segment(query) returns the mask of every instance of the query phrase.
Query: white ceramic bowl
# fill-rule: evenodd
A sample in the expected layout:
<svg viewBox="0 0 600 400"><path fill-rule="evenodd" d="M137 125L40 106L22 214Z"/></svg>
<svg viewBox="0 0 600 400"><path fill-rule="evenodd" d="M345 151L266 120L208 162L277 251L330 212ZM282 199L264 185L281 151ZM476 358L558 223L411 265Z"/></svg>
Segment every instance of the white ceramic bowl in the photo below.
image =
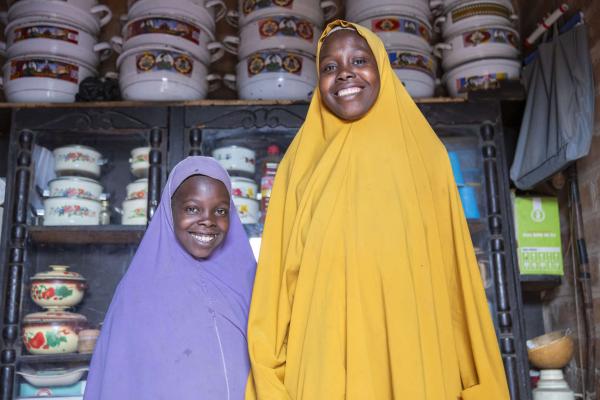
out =
<svg viewBox="0 0 600 400"><path fill-rule="evenodd" d="M468 91L495 88L500 80L514 80L520 77L521 64L519 60L501 59L496 58L476 61L461 65L448 71L442 79L446 86L449 93L452 97L465 97Z"/></svg>
<svg viewBox="0 0 600 400"><path fill-rule="evenodd" d="M270 15L279 14L290 14L303 17L310 20L318 26L322 26L324 20L330 19L337 11L337 2L329 0L238 0L239 8L239 26L243 26L254 20Z"/></svg>
<svg viewBox="0 0 600 400"><path fill-rule="evenodd" d="M126 187L126 200L139 199L146 199L147 197L148 186L148 182L147 178L142 178L130 183Z"/></svg>
<svg viewBox="0 0 600 400"><path fill-rule="evenodd" d="M129 7L128 18L133 19L144 15L153 14L160 14L184 17L192 19L208 28L211 32L215 32L215 21L218 21L225 16L227 8L223 0L170 0L166 2L163 0L137 0L130 3Z"/></svg>
<svg viewBox="0 0 600 400"><path fill-rule="evenodd" d="M12 58L34 54L43 54L60 56L76 60L94 66L111 55L112 51L110 44L106 42L98 43L95 37L76 25L51 18L34 17L19 19L10 23L5 30L6 42L0 42L0 52L5 52L7 58Z"/></svg>
<svg viewBox="0 0 600 400"><path fill-rule="evenodd" d="M117 66L119 70L119 84L123 98L127 100L161 101L178 100L194 100L203 99L211 88L208 84L219 78L214 75L208 75L206 66L199 60L195 58L190 54L170 46L162 45L144 46L124 51L117 60Z"/></svg>
<svg viewBox="0 0 600 400"><path fill-rule="evenodd" d="M426 21L430 19L431 11L429 5L429 0L371 0L367 1L363 0L346 0L346 19L352 21L361 21L375 16L384 15L403 15L417 17L418 19Z"/></svg>
<svg viewBox="0 0 600 400"><path fill-rule="evenodd" d="M237 90L240 99L262 99L275 100L279 99L292 100L310 100L317 82L315 58L308 55L293 51L276 49L254 53L243 59L237 64L235 77L226 74L223 78L226 83L236 81Z"/></svg>
<svg viewBox="0 0 600 400"><path fill-rule="evenodd" d="M74 102L78 90L78 86L81 81L88 77L96 75L96 70L90 65L65 58L43 55L31 55L9 59L3 67L3 77L1 81L7 102Z"/></svg>
<svg viewBox="0 0 600 400"><path fill-rule="evenodd" d="M31 17L52 17L72 22L82 27L88 32L93 35L98 35L102 27L109 23L112 18L112 12L108 6L101 4L95 5L88 9L83 9L75 5L74 2L47 0L20 0L12 5L9 9L7 15L8 22L22 18Z"/></svg>
<svg viewBox="0 0 600 400"><path fill-rule="evenodd" d="M88 178L76 176L64 176L51 180L48 184L49 197L79 197L97 200L99 199L103 192L103 187L98 181Z"/></svg>
<svg viewBox="0 0 600 400"><path fill-rule="evenodd" d="M224 53L222 43L214 41L214 35L205 26L187 18L164 15L144 15L127 22L122 31L122 37L114 36L111 40L116 51L120 53L140 46L151 46L158 43L175 47L190 53L205 64L216 61L222 57Z"/></svg>
<svg viewBox="0 0 600 400"><path fill-rule="evenodd" d="M402 82L411 96L414 98L421 98L432 97L434 93L435 85L436 62L432 55L416 49L388 49L388 56L395 73Z"/></svg>
<svg viewBox="0 0 600 400"><path fill-rule="evenodd" d="M46 311L26 315L23 320L22 338L27 351L33 354L52 354L71 353L76 352L78 343L78 332L87 325L87 320L85 316L78 314L62 311Z"/></svg>
<svg viewBox="0 0 600 400"><path fill-rule="evenodd" d="M32 299L38 306L49 309L64 309L75 306L80 303L84 296L87 287L86 280L78 273L71 271L67 271L68 266L58 265L50 265L51 270L37 273L31 279L31 283L30 294Z"/></svg>
<svg viewBox="0 0 600 400"><path fill-rule="evenodd" d="M76 145L68 145L54 149L53 153L55 164L55 171L57 175L62 176L72 175L98 177L100 176L100 166L105 162L98 151L88 146Z"/></svg>
<svg viewBox="0 0 600 400"><path fill-rule="evenodd" d="M360 21L359 24L368 28L379 36L383 42L386 48L395 48L404 47L417 48L428 52L432 51L430 43L431 39L432 31L431 25L426 21L413 16L403 15L388 15L376 16Z"/></svg>
<svg viewBox="0 0 600 400"><path fill-rule="evenodd" d="M49 1L56 1L60 3L66 3L73 6L77 7L85 11L89 11L90 9L98 4L97 0L46 0ZM21 0L7 0L8 5L9 7Z"/></svg>
<svg viewBox="0 0 600 400"><path fill-rule="evenodd" d="M147 222L147 199L133 199L123 201L122 206L122 225L145 225Z"/></svg>
<svg viewBox="0 0 600 400"><path fill-rule="evenodd" d="M89 367L77 367L79 368L67 369L55 369L47 370L45 369L41 370L23 369L15 373L21 376L30 384L37 387L64 386L69 386L78 382L86 371L88 371Z"/></svg>
<svg viewBox="0 0 600 400"><path fill-rule="evenodd" d="M252 21L240 28L240 36L227 36L223 39L223 43L226 49L230 52L238 55L240 59L244 58L253 53L267 49L292 49L312 55L314 57L317 47L317 43L321 33L321 29L314 23L307 19L289 14L277 14L263 17Z"/></svg>
<svg viewBox="0 0 600 400"><path fill-rule="evenodd" d="M492 25L497 25L510 26L517 18L511 5L503 0L470 0L458 3L450 9L446 11L445 15L439 16L434 23L434 29L442 32L444 38L449 38L454 36L461 32L478 27Z"/></svg>
<svg viewBox="0 0 600 400"><path fill-rule="evenodd" d="M444 43L439 43L434 46L434 52L438 57L442 58L442 66L446 71L458 65L480 59L489 58L508 58L515 59L519 58L519 36L517 31L509 27L503 26L486 26L462 32L449 39Z"/></svg>
<svg viewBox="0 0 600 400"><path fill-rule="evenodd" d="M72 226L95 225L99 225L99 215L101 208L101 203L95 200L73 197L53 197L44 199L44 226Z"/></svg>
<svg viewBox="0 0 600 400"><path fill-rule="evenodd" d="M248 178L240 177L231 177L231 181L232 193L233 196L244 197L254 199L257 197L258 187L257 183L253 180Z"/></svg>
<svg viewBox="0 0 600 400"><path fill-rule="evenodd" d="M242 224L255 224L259 222L260 215L259 208L259 204L258 200L245 197L233 196L233 202L236 208Z"/></svg>
<svg viewBox="0 0 600 400"><path fill-rule="evenodd" d="M133 175L140 178L147 177L148 173L149 165L149 159L150 147L139 147L132 150L131 149L130 168Z"/></svg>
<svg viewBox="0 0 600 400"><path fill-rule="evenodd" d="M243 172L251 174L255 174L256 154L254 150L240 146L232 145L217 148L213 150L212 155L228 172Z"/></svg>

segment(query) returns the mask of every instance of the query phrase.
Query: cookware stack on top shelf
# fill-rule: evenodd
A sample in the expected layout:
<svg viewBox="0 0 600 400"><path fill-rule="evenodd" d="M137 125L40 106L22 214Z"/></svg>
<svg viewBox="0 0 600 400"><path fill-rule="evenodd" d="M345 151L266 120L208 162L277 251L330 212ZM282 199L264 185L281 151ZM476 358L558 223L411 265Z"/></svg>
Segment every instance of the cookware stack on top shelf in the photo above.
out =
<svg viewBox="0 0 600 400"><path fill-rule="evenodd" d="M225 75L224 80L229 87L237 86L239 99L271 99L310 100L316 83L316 71L315 54L323 23L337 12L337 4L331 0L239 0L239 11L229 13L229 19L235 25L239 25L240 37L225 37L224 42L226 50L238 56L239 61L236 68L236 75Z"/></svg>
<svg viewBox="0 0 600 400"><path fill-rule="evenodd" d="M208 65L220 59L224 55L223 45L215 40L215 21L221 19L225 14L225 5L223 0L173 0L166 2L162 0L134 0L129 2L129 10L124 22L122 34L111 39L114 49L121 54L117 60L120 87L123 98L129 100L192 100L205 98L208 92L217 87L221 77L208 73Z"/></svg>
<svg viewBox="0 0 600 400"><path fill-rule="evenodd" d="M513 27L513 23L517 19L510 0L445 0L436 2L440 15L436 19L434 25L437 30L441 31L444 41L435 46L434 53L442 59L442 66L445 72L443 79L449 93L452 97L463 96L469 91L496 87L500 79L518 79L520 75L519 44L519 34Z"/></svg>
<svg viewBox="0 0 600 400"><path fill-rule="evenodd" d="M411 96L415 98L432 97L435 89L437 64L432 54L431 39L432 39L431 12L428 0L374 0L369 2L362 0L346 0L346 18L370 29L382 39L395 72L404 85Z"/></svg>
<svg viewBox="0 0 600 400"><path fill-rule="evenodd" d="M97 38L101 28L111 20L112 14L108 6L97 4L97 0L15 0L6 13L1 13L0 18L5 25L5 42L0 43L0 52L8 59L3 67L2 84L7 102L73 102L80 82L88 77L96 75L99 62L110 56L111 46L105 42L98 42Z"/></svg>
<svg viewBox="0 0 600 400"><path fill-rule="evenodd" d="M106 199L102 186L98 180L101 173L100 168L105 162L100 153L91 147L79 145L70 145L53 149L55 171L58 178L51 180L48 184L48 190L44 195L44 225L48 226L81 225L98 225L100 221L101 201Z"/></svg>
<svg viewBox="0 0 600 400"><path fill-rule="evenodd" d="M145 225L147 222L147 207L148 179L149 159L150 147L138 147L131 150L130 167L131 172L137 179L130 183L126 187L126 198L122 204L122 225Z"/></svg>

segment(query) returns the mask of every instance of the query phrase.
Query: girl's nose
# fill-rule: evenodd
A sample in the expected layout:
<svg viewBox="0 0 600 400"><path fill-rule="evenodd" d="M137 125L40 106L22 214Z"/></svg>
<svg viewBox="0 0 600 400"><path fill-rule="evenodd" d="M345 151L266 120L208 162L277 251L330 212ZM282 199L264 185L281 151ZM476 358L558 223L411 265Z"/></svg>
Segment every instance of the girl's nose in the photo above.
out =
<svg viewBox="0 0 600 400"><path fill-rule="evenodd" d="M340 69L337 76L338 81L339 80L347 80L347 79L355 77L355 76L354 72L350 69L346 67L344 67Z"/></svg>

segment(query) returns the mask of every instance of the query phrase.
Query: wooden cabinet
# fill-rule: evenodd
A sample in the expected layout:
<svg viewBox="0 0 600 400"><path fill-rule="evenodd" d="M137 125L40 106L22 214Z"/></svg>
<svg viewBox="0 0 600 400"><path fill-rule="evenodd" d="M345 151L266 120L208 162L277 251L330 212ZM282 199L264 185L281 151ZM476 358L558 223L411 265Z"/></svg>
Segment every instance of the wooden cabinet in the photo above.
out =
<svg viewBox="0 0 600 400"><path fill-rule="evenodd" d="M84 144L95 148L110 160L99 179L110 194L112 205L119 205L125 197L125 185L133 180L129 167L130 150L139 146L151 146L150 160L148 208L150 216L157 205L168 171L186 155L209 154L216 146L236 143L255 148L258 160L263 156L267 145L274 142L285 149L304 120L307 109L306 103L226 102L202 101L190 103L165 105L118 103L12 109L4 232L2 238L2 306L0 368L0 400L16 397L19 379L15 372L26 365L34 367L87 363L91 356L85 354L29 355L22 345L20 323L26 314L39 310L29 297L29 277L47 268L49 264L67 264L85 277L90 287L76 311L86 316L92 325L97 326L101 323L116 286L126 270L145 228L120 225L116 215L107 226L48 227L35 225L29 198L37 169L32 158L34 144L51 149L68 144ZM482 270L491 312L493 316L512 397L521 400L530 399L530 394L518 271L515 254L500 100L483 100L474 101L443 101L418 103L421 109L448 148L463 155L472 185L476 188L480 217L468 221Z"/></svg>

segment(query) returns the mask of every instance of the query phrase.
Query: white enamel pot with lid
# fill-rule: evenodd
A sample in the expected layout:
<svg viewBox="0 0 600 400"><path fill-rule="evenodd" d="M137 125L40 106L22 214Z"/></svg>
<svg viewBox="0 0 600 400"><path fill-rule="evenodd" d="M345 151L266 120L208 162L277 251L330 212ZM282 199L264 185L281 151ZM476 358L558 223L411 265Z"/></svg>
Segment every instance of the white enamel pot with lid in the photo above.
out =
<svg viewBox="0 0 600 400"><path fill-rule="evenodd" d="M223 44L228 52L235 54L241 59L247 57L251 54L266 49L292 49L309 54L315 54L318 40L321 34L321 30L318 25L314 22L301 16L297 16L292 14L272 14L254 20L241 27L239 36L227 36L223 38Z"/></svg>
<svg viewBox="0 0 600 400"><path fill-rule="evenodd" d="M53 150L56 174L60 176L65 176L72 175L96 178L100 177L101 167L107 162L96 149L88 146L74 144L72 145L62 146Z"/></svg>
<svg viewBox="0 0 600 400"><path fill-rule="evenodd" d="M427 0L372 0L368 1L362 0L347 0L346 5L346 19L353 21L361 21L370 18L383 15L401 15L412 16L424 21L428 21L431 16L431 11Z"/></svg>
<svg viewBox="0 0 600 400"><path fill-rule="evenodd" d="M147 199L148 183L148 178L141 178L129 183L126 187L126 200L139 199Z"/></svg>
<svg viewBox="0 0 600 400"><path fill-rule="evenodd" d="M434 25L434 29L441 31L444 38L449 38L454 36L463 31L478 27L490 25L498 25L511 26L518 19L511 5L503 0L470 0L457 4L443 15L436 18Z"/></svg>
<svg viewBox="0 0 600 400"><path fill-rule="evenodd" d="M119 83L123 99L130 100L165 101L170 100L196 100L205 98L207 93L217 87L214 83L220 81L220 76L213 74L208 74L207 66L190 53L172 46L158 44L137 47L125 51L117 58L117 66L119 70Z"/></svg>
<svg viewBox="0 0 600 400"><path fill-rule="evenodd" d="M379 36L383 42L386 48L396 48L400 47L417 48L431 53L431 47L430 43L432 35L432 28L428 21L414 16L393 14L384 14L386 15L374 16L360 21L359 24L368 28Z"/></svg>
<svg viewBox="0 0 600 400"><path fill-rule="evenodd" d="M324 21L333 17L337 12L337 3L331 0L238 0L239 7L238 11L230 11L227 16L231 25L236 26L243 26L254 20L270 15L280 14L279 15L289 14L310 20L318 26L322 26Z"/></svg>
<svg viewBox="0 0 600 400"><path fill-rule="evenodd" d="M43 54L32 54L25 56L11 58L3 65L3 76L0 83L4 90L6 98L9 102L54 102L67 103L74 102L81 81L88 77L97 75L95 68L91 65L64 57L60 57Z"/></svg>
<svg viewBox="0 0 600 400"><path fill-rule="evenodd" d="M84 11L88 11L93 7L99 4L97 0L45 0L48 1L54 1L60 3L65 3L79 8ZM9 7L18 2L23 0L16 0L12 1L8 1L9 5Z"/></svg>
<svg viewBox="0 0 600 400"><path fill-rule="evenodd" d="M44 226L76 226L99 225L99 217L101 209L101 202L97 200L77 197L49 197L44 200Z"/></svg>
<svg viewBox="0 0 600 400"><path fill-rule="evenodd" d="M95 67L101 61L107 59L112 53L111 45L107 42L98 43L95 37L76 24L48 17L28 17L12 21L5 29L6 42L0 42L0 53L5 53L7 58L12 58L34 54L45 54L59 56L77 60Z"/></svg>
<svg viewBox="0 0 600 400"><path fill-rule="evenodd" d="M9 9L7 15L7 21L10 22L21 18L32 17L51 17L74 23L82 27L89 33L93 35L98 35L102 27L109 23L112 18L112 12L108 6L101 4L94 5L88 9L83 9L75 5L71 2L50 0L21 0L14 3Z"/></svg>
<svg viewBox="0 0 600 400"><path fill-rule="evenodd" d="M410 95L414 98L425 98L432 97L435 90L437 65L435 59L431 54L415 48L401 48L395 49L387 49L388 57L396 75L401 81Z"/></svg>
<svg viewBox="0 0 600 400"><path fill-rule="evenodd" d="M23 318L22 335L23 342L27 351L33 354L51 354L72 353L77 351L78 339L78 333L87 326L87 319L84 315L63 311L48 311L29 314Z"/></svg>
<svg viewBox="0 0 600 400"><path fill-rule="evenodd" d="M442 66L445 71L464 63L486 58L504 58L515 59L519 58L520 53L519 48L519 36L517 31L511 27L495 25L497 26L488 26L471 29L460 33L442 43L439 43L434 46L434 54L442 59Z"/></svg>
<svg viewBox="0 0 600 400"><path fill-rule="evenodd" d="M97 200L101 197L103 190L102 185L96 180L84 177L76 176L62 176L49 181L48 186L48 197L79 197Z"/></svg>
<svg viewBox="0 0 600 400"><path fill-rule="evenodd" d="M194 20L195 22L206 26L211 32L215 32L215 22L221 20L227 12L227 8L223 0L170 0L166 2L163 0L139 0L130 2L129 9L126 19L134 19L146 15L168 15L187 18Z"/></svg>
<svg viewBox="0 0 600 400"><path fill-rule="evenodd" d="M204 25L187 18L165 15L152 14L138 17L127 22L123 28L121 37L116 36L111 39L114 49L119 53L138 47L159 44L172 46L190 53L196 58L205 64L217 61L224 55L223 45L215 40L213 33Z"/></svg>
<svg viewBox="0 0 600 400"><path fill-rule="evenodd" d="M468 91L497 88L500 80L515 80L520 78L521 62L517 60L497 58L491 58L471 62L460 65L446 72L442 80L444 82L449 93L453 97L466 97Z"/></svg>
<svg viewBox="0 0 600 400"><path fill-rule="evenodd" d="M122 206L122 225L145 225L147 222L147 199L143 198L138 198L134 199L130 199L123 201Z"/></svg>
<svg viewBox="0 0 600 400"><path fill-rule="evenodd" d="M36 273L31 279L31 287L30 292L32 300L39 306L44 308L57 310L70 308L75 306L81 302L84 296L87 286L86 279L80 274L76 272L68 270L69 266L59 265L49 265L50 270Z"/></svg>

